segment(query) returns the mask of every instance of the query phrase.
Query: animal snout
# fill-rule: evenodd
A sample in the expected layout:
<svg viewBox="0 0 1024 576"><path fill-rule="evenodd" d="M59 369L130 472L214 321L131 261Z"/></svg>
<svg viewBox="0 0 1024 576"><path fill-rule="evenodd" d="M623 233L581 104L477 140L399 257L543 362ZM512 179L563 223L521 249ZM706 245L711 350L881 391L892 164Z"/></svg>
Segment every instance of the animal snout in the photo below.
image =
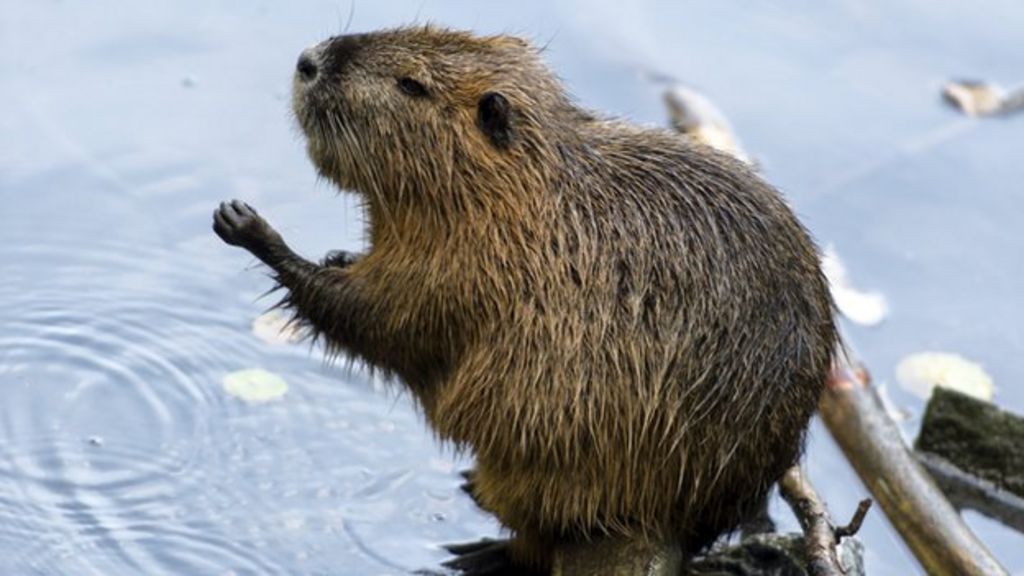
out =
<svg viewBox="0 0 1024 576"><path fill-rule="evenodd" d="M298 60L296 69L299 77L303 82L309 83L315 80L319 72L318 54L316 50L312 49L306 49L301 54Z"/></svg>

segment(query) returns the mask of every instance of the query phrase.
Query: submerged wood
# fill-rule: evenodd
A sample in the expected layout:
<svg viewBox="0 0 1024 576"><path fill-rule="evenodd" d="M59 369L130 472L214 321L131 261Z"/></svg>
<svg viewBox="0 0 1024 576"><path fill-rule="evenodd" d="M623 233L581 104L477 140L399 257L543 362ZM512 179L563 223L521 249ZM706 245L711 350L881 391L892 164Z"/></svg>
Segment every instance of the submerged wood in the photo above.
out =
<svg viewBox="0 0 1024 576"><path fill-rule="evenodd" d="M744 537L736 544L716 546L711 552L694 560L688 567L687 576L814 576L806 550L804 535L796 533L781 534L771 533ZM844 538L835 550L838 561L843 570L842 576L866 576L863 559L864 548L858 538Z"/></svg>

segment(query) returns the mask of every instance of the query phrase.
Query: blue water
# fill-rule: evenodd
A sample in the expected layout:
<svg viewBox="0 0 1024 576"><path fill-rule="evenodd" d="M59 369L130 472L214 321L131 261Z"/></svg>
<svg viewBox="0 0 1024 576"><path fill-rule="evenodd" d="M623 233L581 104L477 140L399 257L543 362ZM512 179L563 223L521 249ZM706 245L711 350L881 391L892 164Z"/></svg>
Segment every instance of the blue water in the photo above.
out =
<svg viewBox="0 0 1024 576"><path fill-rule="evenodd" d="M1024 413L1024 354L1022 207L1024 118L970 121L939 103L940 84L950 77L978 77L1011 85L1023 81L1024 5L1014 2L850 1L819 3L532 2L202 2L147 3L0 0L0 405L0 574L396 574L436 566L445 556L439 544L498 534L499 527L458 491L458 471L469 464L435 442L406 395L359 372L323 362L320 350L305 345L275 346L254 338L249 325L273 300L259 297L271 284L251 259L219 242L209 230L210 214L219 200L240 196L255 205L306 255L361 247L360 213L352 199L317 181L289 115L290 76L299 50L330 34L428 20L484 32L515 32L548 46L544 55L586 106L645 123L665 123L659 85L644 78L655 71L698 86L721 106L769 179L782 188L821 242L835 244L858 283L887 293L893 313L880 327L849 329L879 383L889 382L898 359L925 348L955 351L983 363L998 384L998 403ZM809 470L837 517L844 518L866 493L822 427L815 425L808 451ZM911 574L919 570L877 509L862 529L871 574ZM257 367L279 373L290 383L289 393L277 402L250 406L225 393L219 381L230 371ZM966 518L1011 572L1024 573L1024 537L972 513ZM920 415L921 401L889 385L895 403ZM783 508L776 506L784 527L796 526Z"/></svg>

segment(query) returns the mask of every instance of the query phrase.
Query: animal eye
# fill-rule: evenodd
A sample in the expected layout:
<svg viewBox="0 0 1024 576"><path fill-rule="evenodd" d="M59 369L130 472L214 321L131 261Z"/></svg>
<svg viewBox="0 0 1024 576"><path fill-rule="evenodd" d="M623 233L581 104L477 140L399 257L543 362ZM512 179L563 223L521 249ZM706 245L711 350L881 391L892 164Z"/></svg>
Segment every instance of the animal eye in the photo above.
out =
<svg viewBox="0 0 1024 576"><path fill-rule="evenodd" d="M428 95L427 89L422 83L407 77L403 77L398 80L398 85L399 89L406 94L413 97L424 97Z"/></svg>

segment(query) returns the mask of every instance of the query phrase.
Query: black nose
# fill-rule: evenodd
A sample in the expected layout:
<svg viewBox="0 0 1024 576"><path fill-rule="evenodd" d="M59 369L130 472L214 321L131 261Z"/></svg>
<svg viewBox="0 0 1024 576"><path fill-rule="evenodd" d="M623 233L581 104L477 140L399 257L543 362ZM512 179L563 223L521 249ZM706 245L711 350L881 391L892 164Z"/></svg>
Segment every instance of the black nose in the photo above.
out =
<svg viewBox="0 0 1024 576"><path fill-rule="evenodd" d="M297 64L297 71L301 79L305 82L312 82L316 77L318 73L318 65L308 50L302 53L299 58Z"/></svg>

